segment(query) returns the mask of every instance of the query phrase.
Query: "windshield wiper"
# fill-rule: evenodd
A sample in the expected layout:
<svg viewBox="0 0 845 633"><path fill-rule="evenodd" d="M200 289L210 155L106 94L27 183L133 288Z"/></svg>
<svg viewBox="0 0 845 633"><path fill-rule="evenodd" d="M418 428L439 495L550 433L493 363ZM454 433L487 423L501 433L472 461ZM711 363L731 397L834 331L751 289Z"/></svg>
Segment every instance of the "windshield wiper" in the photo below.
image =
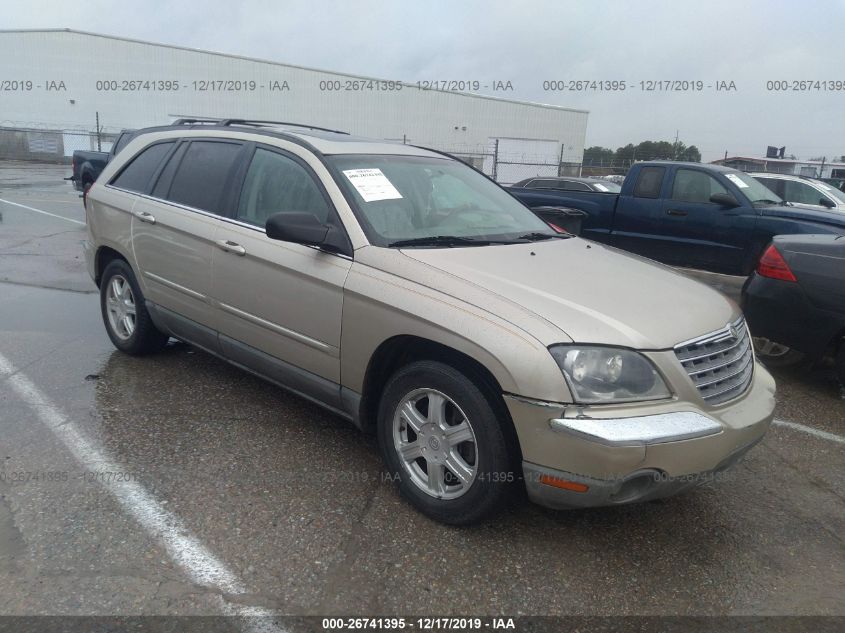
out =
<svg viewBox="0 0 845 633"><path fill-rule="evenodd" d="M439 235L437 236L428 236L399 240L389 243L387 247L424 246L465 246L469 245L474 246L481 246L491 244L489 240L458 236Z"/></svg>
<svg viewBox="0 0 845 633"><path fill-rule="evenodd" d="M573 234L567 233L552 233L533 232L520 235L517 239L521 240L536 241L548 239L567 239L575 237Z"/></svg>

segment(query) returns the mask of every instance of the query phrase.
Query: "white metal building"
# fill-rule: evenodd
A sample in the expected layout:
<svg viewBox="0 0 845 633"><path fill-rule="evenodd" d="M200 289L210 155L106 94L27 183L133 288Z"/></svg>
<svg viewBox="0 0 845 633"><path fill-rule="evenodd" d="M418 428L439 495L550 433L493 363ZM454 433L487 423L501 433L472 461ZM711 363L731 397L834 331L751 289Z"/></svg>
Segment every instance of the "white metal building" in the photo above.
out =
<svg viewBox="0 0 845 633"><path fill-rule="evenodd" d="M0 30L0 90L0 127L65 130L94 130L96 112L105 131L164 124L178 115L264 119L307 123L371 137L400 140L472 156L476 165L488 167L496 138L500 140L500 153L512 162L539 163L537 173L552 174L551 164L582 162L588 112L506 99L508 93L487 85L487 91L501 92L503 98L437 90L421 90L414 84L386 81L213 52L69 30ZM516 180L499 172L501 182Z"/></svg>

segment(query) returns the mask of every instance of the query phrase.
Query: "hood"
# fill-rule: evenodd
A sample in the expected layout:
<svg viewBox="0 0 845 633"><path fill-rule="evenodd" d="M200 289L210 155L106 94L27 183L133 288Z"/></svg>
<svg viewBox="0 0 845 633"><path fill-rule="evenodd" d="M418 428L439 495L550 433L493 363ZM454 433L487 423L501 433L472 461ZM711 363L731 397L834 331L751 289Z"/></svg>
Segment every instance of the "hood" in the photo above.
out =
<svg viewBox="0 0 845 633"><path fill-rule="evenodd" d="M671 269L646 259L595 243L576 238L515 245L435 249L403 249L404 255L517 304L556 326L576 342L614 345L642 349L668 349L679 343L723 327L739 314L739 308L722 294Z"/></svg>
<svg viewBox="0 0 845 633"><path fill-rule="evenodd" d="M767 206L760 209L761 213L765 216L794 219L814 222L845 230L845 212L837 209L824 210L796 205L781 205L777 206Z"/></svg>

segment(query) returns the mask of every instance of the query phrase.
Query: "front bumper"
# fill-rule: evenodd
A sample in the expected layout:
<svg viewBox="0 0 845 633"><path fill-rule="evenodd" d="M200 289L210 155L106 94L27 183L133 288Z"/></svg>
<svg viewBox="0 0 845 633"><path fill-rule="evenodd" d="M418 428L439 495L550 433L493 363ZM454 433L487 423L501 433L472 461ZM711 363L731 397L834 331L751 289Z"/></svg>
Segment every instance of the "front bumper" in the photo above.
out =
<svg viewBox="0 0 845 633"><path fill-rule="evenodd" d="M653 406L644 414L645 406L625 409L611 409L532 401L514 396L505 397L520 440L526 489L530 498L541 505L554 508L588 507L628 503L669 496L703 483L720 478L719 474L735 463L762 438L771 423L774 407L774 381L764 368L757 364L752 384L743 396L722 406L709 409L678 401Z"/></svg>

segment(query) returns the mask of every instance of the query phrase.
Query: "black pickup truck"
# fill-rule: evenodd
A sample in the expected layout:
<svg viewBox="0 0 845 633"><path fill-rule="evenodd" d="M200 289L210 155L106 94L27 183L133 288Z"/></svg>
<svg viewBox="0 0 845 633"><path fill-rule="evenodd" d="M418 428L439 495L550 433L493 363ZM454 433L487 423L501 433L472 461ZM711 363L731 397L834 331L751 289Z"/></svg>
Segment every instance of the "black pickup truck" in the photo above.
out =
<svg viewBox="0 0 845 633"><path fill-rule="evenodd" d="M135 135L136 130L124 130L116 138L108 152L77 150L72 153L72 175L66 179L71 181L76 190L84 192L92 185L108 163Z"/></svg>
<svg viewBox="0 0 845 633"><path fill-rule="evenodd" d="M605 243L672 265L691 267L734 275L748 275L754 269L761 254L776 234L845 234L845 212L805 208L787 203L751 176L732 169L708 164L655 161L634 164L628 172L619 194L512 187L508 190L530 208L547 207L564 207L585 211L581 233L585 238Z"/></svg>

